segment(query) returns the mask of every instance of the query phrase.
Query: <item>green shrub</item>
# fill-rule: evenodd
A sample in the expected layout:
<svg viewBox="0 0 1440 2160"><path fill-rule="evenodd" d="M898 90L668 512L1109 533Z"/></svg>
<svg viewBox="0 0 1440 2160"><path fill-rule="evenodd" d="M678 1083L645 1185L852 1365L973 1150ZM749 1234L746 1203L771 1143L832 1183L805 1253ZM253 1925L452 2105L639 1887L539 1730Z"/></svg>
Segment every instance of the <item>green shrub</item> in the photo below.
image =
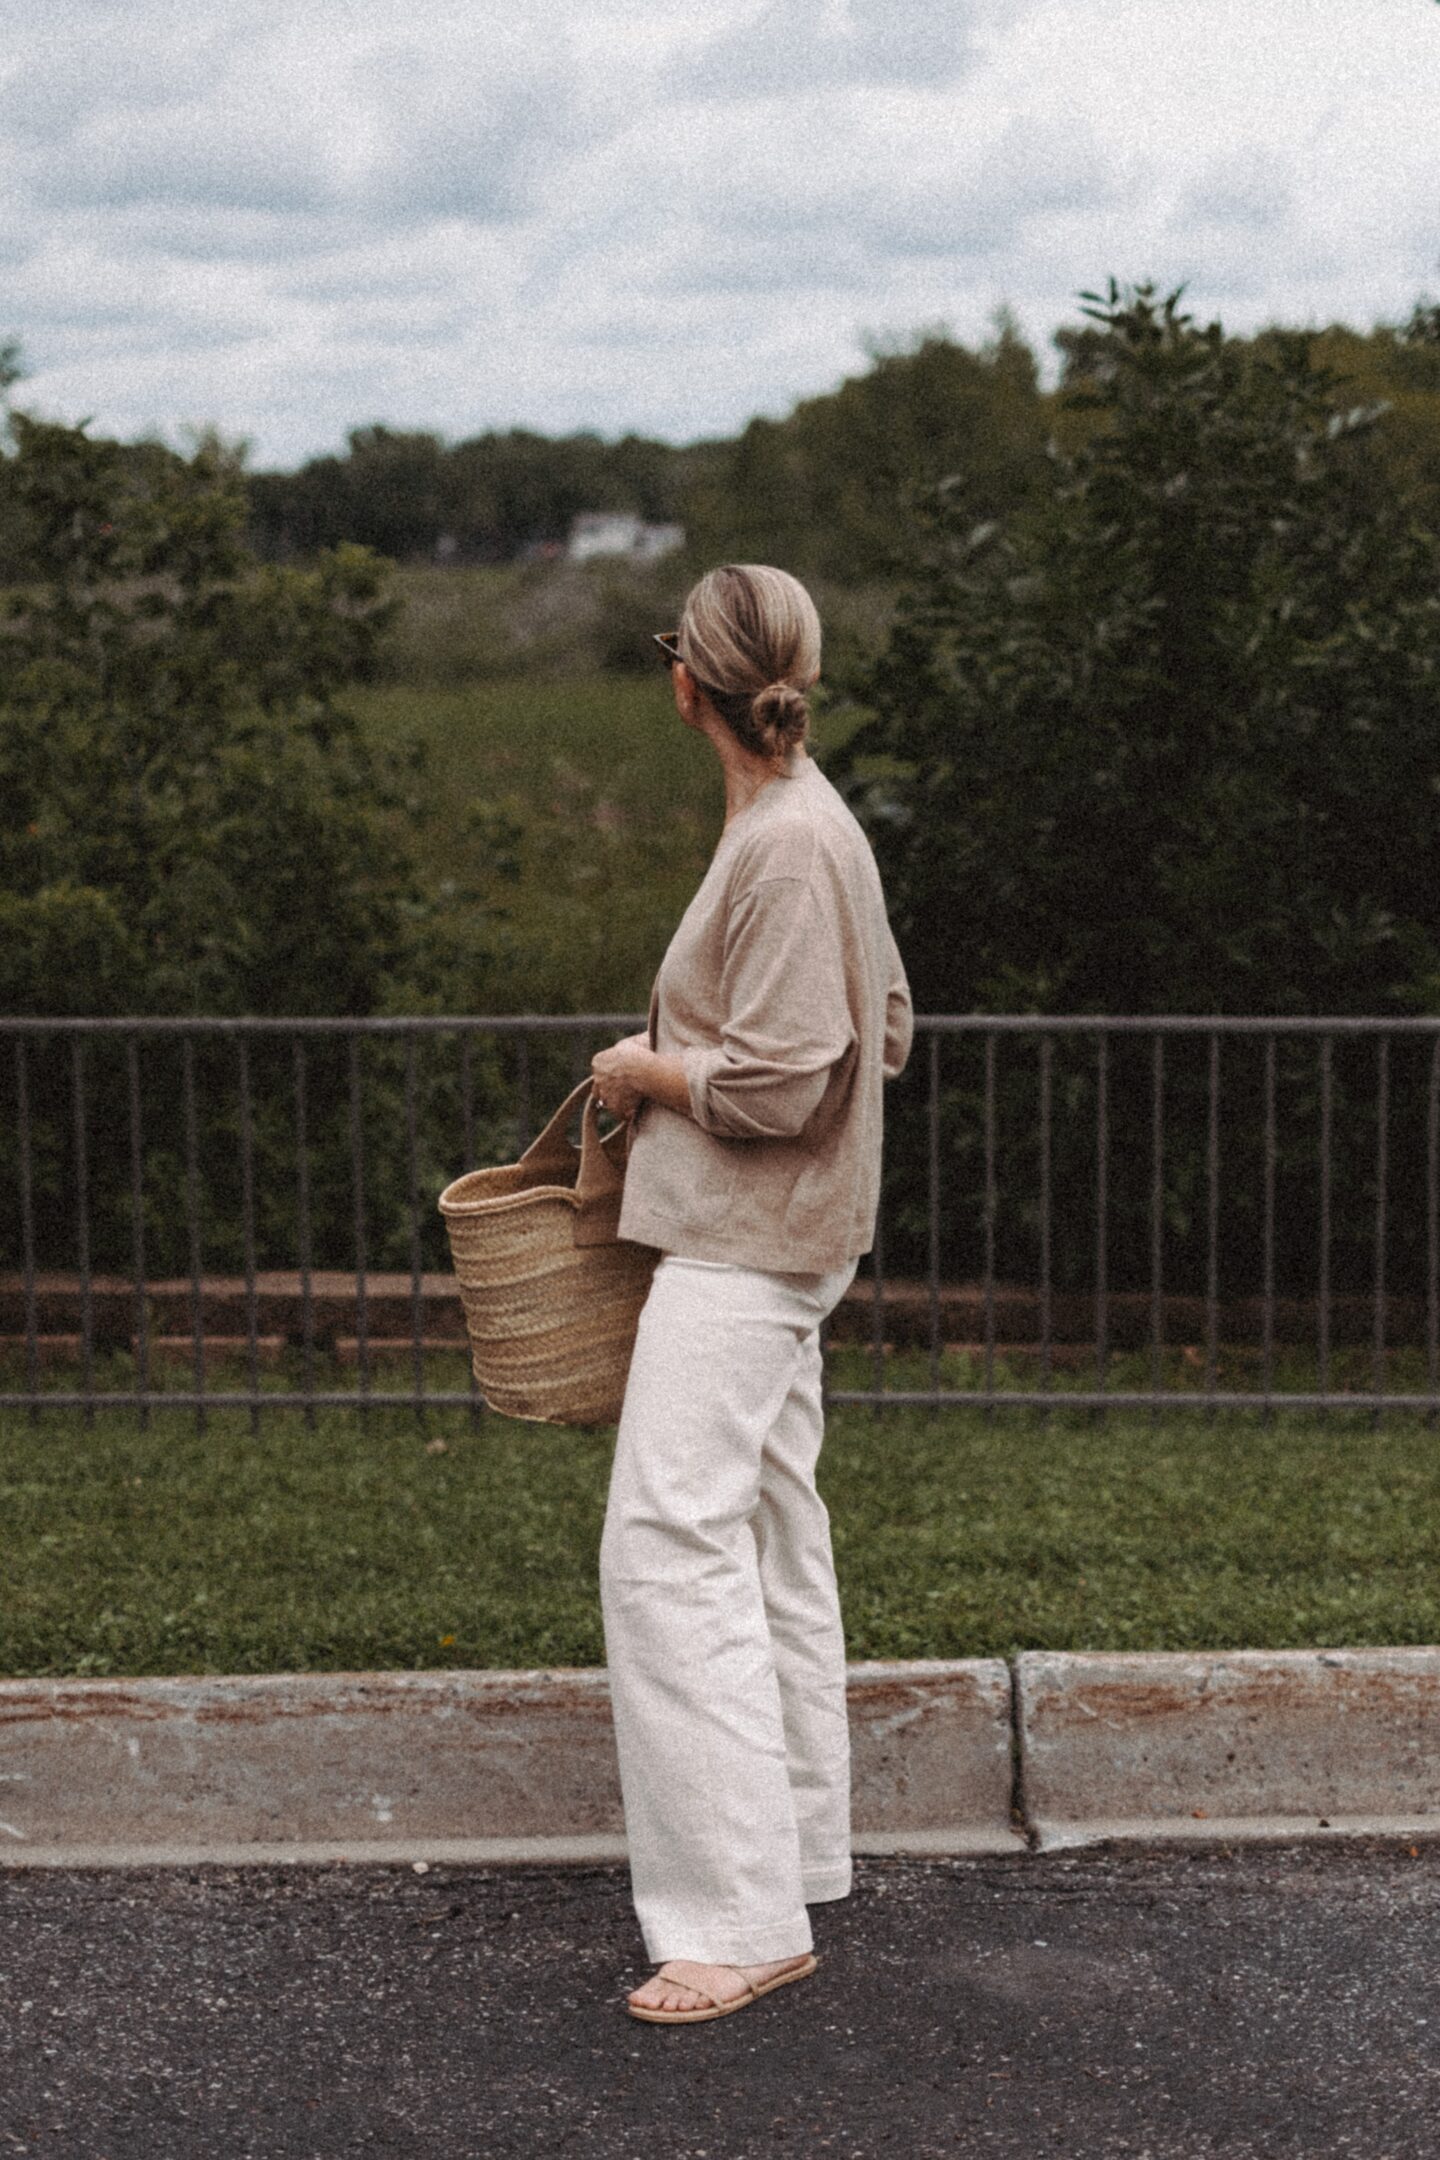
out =
<svg viewBox="0 0 1440 2160"><path fill-rule="evenodd" d="M1009 519L976 521L968 489L937 489L893 633L862 691L873 715L848 743L846 783L871 830L918 1008L938 1012L1398 1014L1435 1012L1440 1001L1440 765L1434 716L1440 669L1440 542L1398 488L1377 446L1375 406L1356 406L1304 334L1274 332L1250 346L1202 328L1144 284L1123 298L1114 284L1084 312L1101 327L1070 337L1071 448L1052 446L1049 488ZM1359 1288L1372 1276L1375 1053L1354 1048L1335 1059L1336 1269ZM1256 1284L1262 1231L1262 1076L1238 1049L1225 1058L1223 1266L1237 1288ZM1312 1284L1318 1205L1316 1050L1287 1046L1278 1076L1295 1113L1281 1128L1277 1276ZM1204 1288L1207 1064L1173 1054L1164 1216L1177 1235L1175 1288ZM1115 1248L1148 1264L1150 1067L1116 1053L1109 1076ZM1035 1274L1037 1080L1008 1049L1003 1056L999 1186L1026 1199L999 1223L1002 1272ZM981 1241L984 1093L981 1074L949 1066L945 1087L946 1187L963 1197L947 1224L946 1264L966 1273ZM1091 1219L1099 1079L1094 1045L1057 1075L1055 1215L1073 1225ZM1423 1148L1426 1068L1418 1058L1391 1075L1394 1160ZM912 1259L925 1215L923 1105L895 1123ZM1395 1229L1392 1269L1421 1280L1424 1229L1417 1210ZM1091 1267L1083 1238L1069 1240L1067 1265L1078 1288ZM1243 1058L1243 1108L1237 1113L1231 1074Z"/></svg>
<svg viewBox="0 0 1440 2160"><path fill-rule="evenodd" d="M420 749L376 741L340 702L346 686L370 678L391 609L384 564L364 549L343 546L302 570L256 566L243 545L244 493L236 463L212 443L186 459L153 443L128 447L16 414L3 493L22 536L28 579L0 602L0 999L18 1015L362 1015L483 1003L486 919L461 889L433 898L420 874L414 836L425 793ZM32 1052L27 1080L35 1164L36 1249L43 1265L73 1261L76 1162L70 1049L53 1043ZM128 1087L97 1047L88 1099L90 1160L97 1165L95 1259L121 1261L130 1252ZM145 1180L155 1254L175 1263L186 1253L184 1089L173 1083L148 1091ZM317 1250L330 1206L336 1235L346 1222L348 1077L343 1058L314 1053L309 1104ZM197 1051L198 1151L207 1174L233 1189L240 1175L233 1050ZM265 1206L294 1221L293 1109L267 1099L257 1065L255 1176ZM404 1078L397 1046L376 1050L369 1119L399 1131ZM391 1146L377 1159L377 1219L404 1223L404 1152ZM0 1177L17 1178L18 1117L0 1119ZM227 1216L227 1254L238 1245L239 1204ZM495 1096L483 1062L477 1079L483 1109ZM376 1245L405 1250L402 1229L390 1227Z"/></svg>

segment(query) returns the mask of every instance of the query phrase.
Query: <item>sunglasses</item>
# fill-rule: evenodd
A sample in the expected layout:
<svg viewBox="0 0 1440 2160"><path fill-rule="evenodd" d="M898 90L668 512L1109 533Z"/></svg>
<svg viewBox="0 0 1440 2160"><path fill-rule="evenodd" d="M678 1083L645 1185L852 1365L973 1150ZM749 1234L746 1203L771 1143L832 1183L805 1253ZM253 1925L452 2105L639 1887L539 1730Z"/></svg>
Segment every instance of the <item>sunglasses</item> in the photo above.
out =
<svg viewBox="0 0 1440 2160"><path fill-rule="evenodd" d="M678 650L678 631L652 634L655 642L659 645L667 666L673 666L680 657Z"/></svg>

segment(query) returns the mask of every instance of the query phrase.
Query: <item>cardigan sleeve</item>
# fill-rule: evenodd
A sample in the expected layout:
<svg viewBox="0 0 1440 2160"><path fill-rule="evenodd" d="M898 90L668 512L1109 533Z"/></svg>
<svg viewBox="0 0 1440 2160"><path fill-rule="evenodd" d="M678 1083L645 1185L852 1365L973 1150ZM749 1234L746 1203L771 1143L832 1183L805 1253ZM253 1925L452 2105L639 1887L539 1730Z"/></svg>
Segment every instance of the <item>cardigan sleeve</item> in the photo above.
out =
<svg viewBox="0 0 1440 2160"><path fill-rule="evenodd" d="M682 1051L694 1120L705 1130L724 1137L748 1139L797 1137L822 1101L832 1070L857 1040L847 998L838 920L809 880L781 875L756 881L737 897L726 924L721 988L725 1014L719 1046Z"/></svg>
<svg viewBox="0 0 1440 2160"><path fill-rule="evenodd" d="M890 974L887 992L885 1036L882 1069L885 1079L894 1079L903 1071L908 1059L913 1039L913 1010L911 996L902 960L892 934L887 932L889 943Z"/></svg>

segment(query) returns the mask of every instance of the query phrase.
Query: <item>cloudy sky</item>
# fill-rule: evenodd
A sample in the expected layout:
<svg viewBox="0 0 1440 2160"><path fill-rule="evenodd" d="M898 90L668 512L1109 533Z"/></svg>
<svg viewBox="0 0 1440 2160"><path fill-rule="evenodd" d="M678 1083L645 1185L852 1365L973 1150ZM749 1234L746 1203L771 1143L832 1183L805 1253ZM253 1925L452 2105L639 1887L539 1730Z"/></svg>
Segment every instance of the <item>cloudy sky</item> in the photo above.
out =
<svg viewBox="0 0 1440 2160"><path fill-rule="evenodd" d="M292 464L373 419L461 436L498 426L652 432L677 441L733 430L755 411L776 414L863 366L865 345L939 323L975 342L1006 303L1041 353L1085 286L1150 277L1229 326L1402 319L1419 296L1440 297L1440 7L1432 0L465 0L0 0L0 334L20 337L29 369L21 404L127 436L210 424L250 440L255 464Z"/></svg>

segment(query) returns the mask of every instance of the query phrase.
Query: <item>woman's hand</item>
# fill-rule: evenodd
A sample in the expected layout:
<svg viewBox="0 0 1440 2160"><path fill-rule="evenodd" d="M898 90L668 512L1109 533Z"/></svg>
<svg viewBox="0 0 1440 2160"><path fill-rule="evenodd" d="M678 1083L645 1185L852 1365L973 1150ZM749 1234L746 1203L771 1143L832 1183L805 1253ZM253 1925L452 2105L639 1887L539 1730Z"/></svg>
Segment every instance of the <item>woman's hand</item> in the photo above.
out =
<svg viewBox="0 0 1440 2160"><path fill-rule="evenodd" d="M641 1033L626 1038L609 1049L597 1053L592 1059L591 1071L596 1099L600 1106L619 1118L626 1119L632 1116L644 1098L642 1057L650 1057L648 1034Z"/></svg>
<svg viewBox="0 0 1440 2160"><path fill-rule="evenodd" d="M621 1119L632 1117L643 1101L650 1098L681 1115L691 1115L688 1081L684 1064L679 1057L658 1055L650 1049L648 1033L626 1038L593 1058L591 1069L597 1103Z"/></svg>

